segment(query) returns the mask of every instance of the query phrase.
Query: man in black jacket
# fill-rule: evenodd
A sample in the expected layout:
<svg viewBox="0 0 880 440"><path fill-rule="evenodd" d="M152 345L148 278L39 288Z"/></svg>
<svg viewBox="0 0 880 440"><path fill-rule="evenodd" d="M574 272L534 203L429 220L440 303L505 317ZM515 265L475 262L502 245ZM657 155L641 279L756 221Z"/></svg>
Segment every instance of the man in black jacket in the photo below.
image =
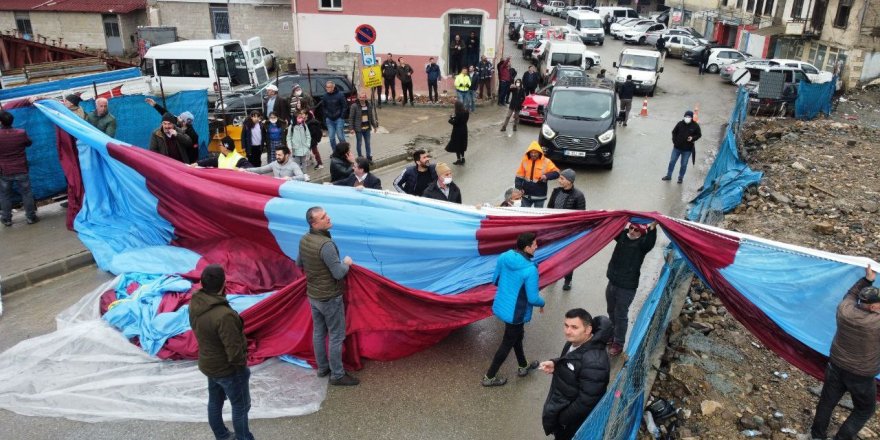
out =
<svg viewBox="0 0 880 440"><path fill-rule="evenodd" d="M431 156L424 150L420 149L413 152L413 158L414 164L405 168L398 177L394 180L393 185L396 191L417 196L421 196L425 189L433 182L437 181L437 173L434 165L430 164Z"/></svg>
<svg viewBox="0 0 880 440"><path fill-rule="evenodd" d="M358 188L367 188L381 190L381 180L377 177L369 173L370 169L370 162L367 158L361 157L357 157L355 161L352 174L346 178L333 182L334 185L343 186L348 186Z"/></svg>
<svg viewBox="0 0 880 440"><path fill-rule="evenodd" d="M699 75L703 75L706 72L707 68L708 61L710 57L710 49L707 45L703 50L700 55L699 62L700 60L699 69Z"/></svg>
<svg viewBox="0 0 880 440"><path fill-rule="evenodd" d="M534 65L530 65L527 72L523 75L522 79L522 83L525 91L525 95L527 96L534 93L539 86L540 76L536 69Z"/></svg>
<svg viewBox="0 0 880 440"><path fill-rule="evenodd" d="M232 420L236 439L254 439L248 428L248 412L250 408L249 385L250 372L246 365L247 361L247 342L243 330L243 322L237 312L230 307L225 295L225 272L221 266L213 264L206 267L201 274L201 289L192 295L189 310L189 318L192 330L198 343L198 369L208 377L208 421L216 439L232 439L233 435L224 424L222 414L224 400L229 399L232 407Z"/></svg>
<svg viewBox="0 0 880 440"><path fill-rule="evenodd" d="M617 121L624 126L627 126L628 117L632 107L632 101L636 88L636 87L632 79L632 75L627 75L626 80L619 88L618 95L620 102L620 111L625 112L622 121Z"/></svg>
<svg viewBox="0 0 880 440"><path fill-rule="evenodd" d="M423 197L455 203L462 204L461 192L453 180L452 169L446 163L441 163L436 166L437 180L429 185L422 194Z"/></svg>
<svg viewBox="0 0 880 440"><path fill-rule="evenodd" d="M666 181L670 181L677 161L681 159L679 173L677 182L681 184L687 169L687 162L689 158L695 163L695 148L694 144L701 136L701 130L699 124L693 120L694 113L691 110L686 111L682 120L678 122L672 131L673 150L666 174L661 180Z"/></svg>
<svg viewBox="0 0 880 440"><path fill-rule="evenodd" d="M381 64L381 71L384 82L386 104L389 102L396 106L396 96L395 79L398 75L398 64L393 60L393 55L389 52L387 60ZM389 101L389 95L390 94L391 98Z"/></svg>
<svg viewBox="0 0 880 440"><path fill-rule="evenodd" d="M628 312L637 290L639 282L641 266L647 253L656 245L656 221L648 225L632 223L615 238L616 245L609 263L606 275L609 281L605 291L608 315L613 322L614 336L609 348L609 354L613 357L619 355L623 349L628 326Z"/></svg>
<svg viewBox="0 0 880 440"><path fill-rule="evenodd" d="M559 186L553 190L548 201L547 208L560 209L586 210L585 197L581 191L574 187L574 182L577 174L569 168L561 171L558 180ZM571 284L573 276L573 272L569 272L564 279L563 290L567 291L571 290Z"/></svg>
<svg viewBox="0 0 880 440"><path fill-rule="evenodd" d="M398 60L397 75L401 82L403 98L402 105L406 105L408 99L411 106L414 106L413 91L413 86L412 75L414 72L411 66L406 63L404 59L401 56Z"/></svg>
<svg viewBox="0 0 880 440"><path fill-rule="evenodd" d="M611 322L606 316L592 318L588 312L580 307L569 311L565 314L564 327L566 342L559 358L541 362L539 366L540 370L553 375L550 389L543 408L542 421L545 434L553 434L556 440L568 440L572 438L605 393L609 382L610 372L610 361L605 349L606 343L611 333Z"/></svg>
<svg viewBox="0 0 880 440"><path fill-rule="evenodd" d="M322 101L324 108L325 125L326 125L331 148L335 150L337 142L346 142L344 126L345 122L345 114L348 109L348 103L345 96L339 90L334 82L328 80L325 85L326 93Z"/></svg>

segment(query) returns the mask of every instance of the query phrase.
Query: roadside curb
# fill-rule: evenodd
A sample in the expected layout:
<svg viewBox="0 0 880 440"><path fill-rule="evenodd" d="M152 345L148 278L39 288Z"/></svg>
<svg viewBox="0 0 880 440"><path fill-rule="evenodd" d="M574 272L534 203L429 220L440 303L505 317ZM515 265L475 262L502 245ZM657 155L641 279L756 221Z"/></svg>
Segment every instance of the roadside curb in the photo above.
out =
<svg viewBox="0 0 880 440"><path fill-rule="evenodd" d="M0 291L7 295L18 290L33 286L41 282L64 275L80 268L94 264L94 259L90 251L84 251L26 270L23 272L0 278Z"/></svg>

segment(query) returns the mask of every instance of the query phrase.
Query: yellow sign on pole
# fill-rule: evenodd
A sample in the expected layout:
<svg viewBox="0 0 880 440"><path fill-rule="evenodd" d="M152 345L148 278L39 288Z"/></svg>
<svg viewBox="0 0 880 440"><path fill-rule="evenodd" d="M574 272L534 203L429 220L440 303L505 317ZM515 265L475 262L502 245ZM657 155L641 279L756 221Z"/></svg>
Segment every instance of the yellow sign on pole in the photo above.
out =
<svg viewBox="0 0 880 440"><path fill-rule="evenodd" d="M381 68L377 65L373 65L373 66L362 68L362 82L364 87L369 88L380 87L383 85L381 75Z"/></svg>

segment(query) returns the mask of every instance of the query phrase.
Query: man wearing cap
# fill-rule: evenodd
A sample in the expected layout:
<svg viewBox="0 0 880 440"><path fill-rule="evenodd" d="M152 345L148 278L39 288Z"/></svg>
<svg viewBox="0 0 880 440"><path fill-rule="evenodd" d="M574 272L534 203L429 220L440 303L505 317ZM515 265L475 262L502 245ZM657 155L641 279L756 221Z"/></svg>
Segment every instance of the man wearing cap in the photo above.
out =
<svg viewBox="0 0 880 440"><path fill-rule="evenodd" d="M274 112L279 118L284 120L289 123L290 111L288 100L284 99L278 95L278 86L271 84L266 87L267 96L264 101L262 115L267 116Z"/></svg>
<svg viewBox="0 0 880 440"><path fill-rule="evenodd" d="M250 371L247 367L247 343L243 328L243 320L227 301L225 289L226 285L225 273L221 265L214 264L206 266L201 275L201 288L193 294L189 306L189 318L192 331L198 343L198 369L208 378L208 421L216 439L253 439L248 424L248 414L250 407L249 384ZM222 414L222 409L226 398L231 402L234 434L224 425Z"/></svg>
<svg viewBox="0 0 880 440"><path fill-rule="evenodd" d="M190 157L188 150L192 148L193 142L186 134L176 127L177 118L169 113L165 113L160 127L154 131L150 139L149 150L166 156L183 163L187 163Z"/></svg>
<svg viewBox="0 0 880 440"><path fill-rule="evenodd" d="M670 181L676 162L680 159L680 165L677 183L681 184L687 169L687 162L689 158L695 163L695 148L694 144L701 136L701 130L699 124L693 121L694 112L687 110L682 120L678 122L672 131L673 150L666 175L661 180L666 181Z"/></svg>
<svg viewBox="0 0 880 440"><path fill-rule="evenodd" d="M637 290L640 276L640 270L646 254L653 248L656 242L656 221L648 225L631 223L615 238L616 244L606 274L609 281L605 291L608 315L613 322L614 334L609 346L609 355L613 357L618 355L623 351L628 325L628 312Z"/></svg>
<svg viewBox="0 0 880 440"><path fill-rule="evenodd" d="M192 163L197 161L199 153L198 135L193 126L194 116L191 112L186 111L174 117L177 119L176 125L180 128L182 132L188 136L192 143L191 148L186 148L187 154L187 158L186 163ZM145 102L156 110L163 117L167 114L174 115L161 105L157 103L151 98L146 98Z"/></svg>
<svg viewBox="0 0 880 440"><path fill-rule="evenodd" d="M109 113L108 104L108 100L105 98L97 98L95 101L95 110L87 114L86 121L107 135L115 138L117 126L117 122L114 116Z"/></svg>
<svg viewBox="0 0 880 440"><path fill-rule="evenodd" d="M586 210L585 197L581 191L574 187L574 182L577 174L569 168L560 172L560 176L558 179L559 186L553 190L548 201L548 208L559 209ZM571 284L573 276L573 272L569 272L564 279L563 290L567 291L571 290Z"/></svg>
<svg viewBox="0 0 880 440"><path fill-rule="evenodd" d="M234 141L231 137L227 136L220 141L220 154L215 157L208 157L201 160L196 163L189 165L193 167L203 167L225 169L233 169L252 168L251 162L245 157L239 154L235 149L235 145Z"/></svg>
<svg viewBox="0 0 880 440"><path fill-rule="evenodd" d="M306 219L309 226L309 232L303 235L299 243L299 253L297 264L305 273L307 281L307 289L313 322L313 344L319 378L330 376L330 384L338 386L354 386L359 384L359 380L345 371L342 360L342 348L346 333L345 308L343 298L346 277L353 262L348 255L340 261L339 252L330 234L332 223L329 216L321 206L313 206L306 211Z"/></svg>
<svg viewBox="0 0 880 440"><path fill-rule="evenodd" d="M825 439L833 410L846 392L850 393L853 405L852 411L840 427L834 439L839 440L857 439L857 435L875 412L877 391L875 378L880 372L880 290L872 286L877 274L868 265L865 269L865 276L857 281L847 292L838 306L836 314L837 329L831 347L829 360L825 372L824 382L811 430L812 437L816 439Z"/></svg>
<svg viewBox="0 0 880 440"><path fill-rule="evenodd" d="M84 111L80 106L82 99L78 95L74 94L70 94L65 96L62 102L65 106L69 110L81 118L85 120L86 119L86 115Z"/></svg>
<svg viewBox="0 0 880 440"><path fill-rule="evenodd" d="M461 192L453 180L453 174L451 168L445 163L438 163L435 168L437 177L436 181L430 184L424 191L422 196L428 198L462 204Z"/></svg>

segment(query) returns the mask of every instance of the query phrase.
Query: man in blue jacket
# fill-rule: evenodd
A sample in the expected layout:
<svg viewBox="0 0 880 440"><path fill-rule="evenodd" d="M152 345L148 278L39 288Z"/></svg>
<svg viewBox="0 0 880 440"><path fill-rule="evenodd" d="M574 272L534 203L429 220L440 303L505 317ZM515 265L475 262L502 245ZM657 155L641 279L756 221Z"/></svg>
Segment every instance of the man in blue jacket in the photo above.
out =
<svg viewBox="0 0 880 440"><path fill-rule="evenodd" d="M433 57L431 57L428 64L426 66L426 73L429 91L429 100L435 104L439 102L438 87L438 82L441 76L441 72Z"/></svg>
<svg viewBox="0 0 880 440"><path fill-rule="evenodd" d="M326 81L326 93L322 100L323 109L326 124L328 131L328 137L331 145L331 149L335 151L337 142L346 142L344 126L345 120L345 112L347 108L347 101L343 93L339 91L333 81Z"/></svg>
<svg viewBox="0 0 880 440"><path fill-rule="evenodd" d="M500 386L507 383L507 379L496 375L511 350L514 350L518 363L517 375L522 378L538 367L538 361L528 362L523 351L524 324L530 321L533 307L540 307L539 312L543 313L544 300L539 293L539 276L537 264L531 261L538 246L535 233L528 232L518 235L516 249L507 251L499 257L493 279L497 289L492 312L505 323L505 332L501 343L486 374L480 383L485 387Z"/></svg>

